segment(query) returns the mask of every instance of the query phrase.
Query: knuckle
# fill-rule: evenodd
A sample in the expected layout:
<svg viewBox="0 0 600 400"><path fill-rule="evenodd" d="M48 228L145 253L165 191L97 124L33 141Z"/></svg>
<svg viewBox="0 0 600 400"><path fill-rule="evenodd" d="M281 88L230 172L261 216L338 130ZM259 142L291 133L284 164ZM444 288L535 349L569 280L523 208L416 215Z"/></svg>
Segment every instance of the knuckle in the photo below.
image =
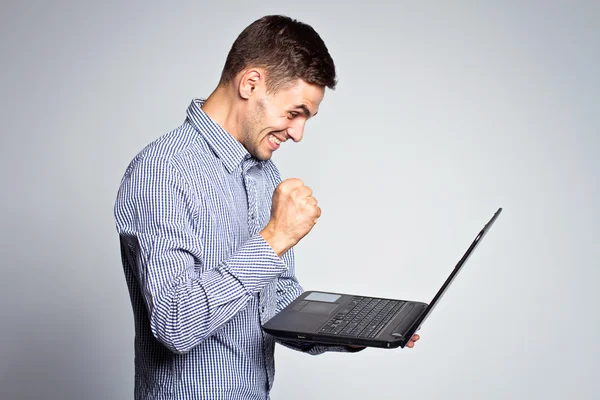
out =
<svg viewBox="0 0 600 400"><path fill-rule="evenodd" d="M300 179L296 178L288 178L280 183L277 188L280 192L284 194L288 194L288 195L299 189L303 187L303 183Z"/></svg>
<svg viewBox="0 0 600 400"><path fill-rule="evenodd" d="M303 181L301 179L297 178L289 178L284 182L287 182L290 186L294 187L303 185Z"/></svg>
<svg viewBox="0 0 600 400"><path fill-rule="evenodd" d="M289 193L292 189L294 186L292 182L288 181L284 181L280 183L277 188L280 192L285 193Z"/></svg>

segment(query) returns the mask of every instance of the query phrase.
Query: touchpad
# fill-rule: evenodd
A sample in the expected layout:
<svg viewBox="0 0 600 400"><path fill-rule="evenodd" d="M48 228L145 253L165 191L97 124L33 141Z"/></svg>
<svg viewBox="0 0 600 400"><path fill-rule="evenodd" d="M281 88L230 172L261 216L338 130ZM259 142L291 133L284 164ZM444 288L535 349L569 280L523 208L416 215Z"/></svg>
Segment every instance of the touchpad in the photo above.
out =
<svg viewBox="0 0 600 400"><path fill-rule="evenodd" d="M337 308L338 304L334 303L329 303L317 302L309 301L299 312L305 312L319 314L329 314Z"/></svg>

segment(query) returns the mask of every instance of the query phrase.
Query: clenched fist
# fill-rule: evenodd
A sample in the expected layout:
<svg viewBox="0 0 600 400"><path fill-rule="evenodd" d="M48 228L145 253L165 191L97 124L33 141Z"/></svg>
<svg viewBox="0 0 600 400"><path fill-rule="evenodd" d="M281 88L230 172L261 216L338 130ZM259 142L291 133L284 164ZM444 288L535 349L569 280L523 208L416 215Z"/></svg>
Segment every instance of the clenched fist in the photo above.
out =
<svg viewBox="0 0 600 400"><path fill-rule="evenodd" d="M296 178L292 178L283 181L278 185L273 194L272 200L271 217L269 222L261 232L262 236L273 249L280 256L300 241L314 226L321 214L321 210L318 206L317 200L312 195L312 191L309 187L305 186L302 180Z"/></svg>

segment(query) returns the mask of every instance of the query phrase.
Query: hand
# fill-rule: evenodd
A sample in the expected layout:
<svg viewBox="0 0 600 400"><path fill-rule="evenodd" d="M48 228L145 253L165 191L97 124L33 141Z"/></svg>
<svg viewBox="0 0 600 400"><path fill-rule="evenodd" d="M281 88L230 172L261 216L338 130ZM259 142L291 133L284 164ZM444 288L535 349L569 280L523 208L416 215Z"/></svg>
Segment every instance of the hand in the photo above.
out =
<svg viewBox="0 0 600 400"><path fill-rule="evenodd" d="M407 344L406 343L406 347L413 348L416 341L417 341L421 338L420 337L418 334L414 334Z"/></svg>
<svg viewBox="0 0 600 400"><path fill-rule="evenodd" d="M295 178L291 178L280 183L275 190L272 197L271 217L269 222L261 232L261 234L265 240L280 257L288 250L295 245L313 228L321 214L321 210L318 206L317 200L312 195L312 191L309 187L305 186L302 180Z"/></svg>

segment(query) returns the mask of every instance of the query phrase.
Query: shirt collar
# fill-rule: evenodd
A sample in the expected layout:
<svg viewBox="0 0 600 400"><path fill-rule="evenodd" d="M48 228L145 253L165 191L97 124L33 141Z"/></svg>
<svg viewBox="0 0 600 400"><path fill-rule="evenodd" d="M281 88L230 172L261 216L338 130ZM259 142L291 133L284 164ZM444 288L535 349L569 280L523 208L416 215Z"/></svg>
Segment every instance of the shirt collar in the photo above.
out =
<svg viewBox="0 0 600 400"><path fill-rule="evenodd" d="M263 163L252 157L242 144L207 115L201 108L206 99L193 99L187 110L187 116L190 123L203 137L216 155L223 163L229 173L231 173L244 162L245 169L254 165Z"/></svg>

